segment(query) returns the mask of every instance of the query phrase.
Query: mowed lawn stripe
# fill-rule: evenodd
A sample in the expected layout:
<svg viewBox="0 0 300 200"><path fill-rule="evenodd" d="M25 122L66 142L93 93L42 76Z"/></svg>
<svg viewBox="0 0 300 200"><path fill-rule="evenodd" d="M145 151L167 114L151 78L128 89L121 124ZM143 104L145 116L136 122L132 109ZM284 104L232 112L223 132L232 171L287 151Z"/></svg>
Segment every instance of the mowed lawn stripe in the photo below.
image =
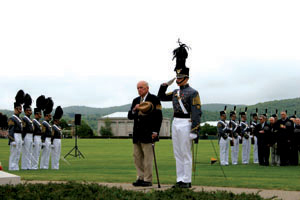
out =
<svg viewBox="0 0 300 200"><path fill-rule="evenodd" d="M21 176L22 180L37 180L66 181L70 180L104 182L125 182L129 183L134 181L136 177L136 171L134 166L132 141L129 139L78 139L79 149L86 158L76 158L69 156L66 158L67 162L60 160L60 170L35 170L17 171L12 173ZM198 147L196 178L192 185L220 186L225 187L239 187L269 189L300 190L300 166L277 167L269 166L271 167L260 166L256 164L252 164L252 152L249 165L236 165L222 166L228 179L225 179L218 163L211 165L210 158L216 156L210 140L200 140ZM172 184L176 182L176 170L172 144L172 140L162 140L156 144L156 153L160 179L161 183L166 184ZM8 168L9 148L6 139L0 139L0 161L6 172ZM70 151L74 146L74 139L64 139L62 142L62 157ZM219 156L218 142L215 139L213 142ZM156 184L156 178L154 170L153 173L153 180ZM241 163L241 147L240 149L239 163Z"/></svg>

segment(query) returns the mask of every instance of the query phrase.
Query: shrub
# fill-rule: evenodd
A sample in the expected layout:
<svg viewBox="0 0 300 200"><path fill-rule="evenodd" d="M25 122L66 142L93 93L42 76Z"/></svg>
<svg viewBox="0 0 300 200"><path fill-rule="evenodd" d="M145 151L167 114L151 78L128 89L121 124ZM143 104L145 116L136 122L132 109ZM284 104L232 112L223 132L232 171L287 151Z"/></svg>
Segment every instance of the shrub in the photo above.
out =
<svg viewBox="0 0 300 200"><path fill-rule="evenodd" d="M153 190L147 193L135 191L130 191L115 187L111 188L104 186L100 186L94 183L90 184L84 183L69 182L67 183L59 183L37 184L21 184L14 186L8 185L0 186L0 199L14 200L49 199L56 199L69 200L86 199L125 200L135 199L150 200L172 200L170 199L180 200L184 199L187 200L191 199L210 200L215 200L219 199L226 200L259 200L263 199L257 194L235 194L228 192L219 191L213 192L204 192L206 191L197 192L187 189L168 189L164 191L157 191Z"/></svg>

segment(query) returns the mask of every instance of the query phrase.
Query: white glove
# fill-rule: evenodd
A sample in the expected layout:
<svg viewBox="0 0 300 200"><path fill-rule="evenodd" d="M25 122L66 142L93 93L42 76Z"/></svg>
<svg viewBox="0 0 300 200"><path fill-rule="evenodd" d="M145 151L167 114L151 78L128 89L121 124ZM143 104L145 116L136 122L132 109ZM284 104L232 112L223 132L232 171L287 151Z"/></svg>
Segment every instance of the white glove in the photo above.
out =
<svg viewBox="0 0 300 200"><path fill-rule="evenodd" d="M227 138L231 141L233 139L230 137Z"/></svg>
<svg viewBox="0 0 300 200"><path fill-rule="evenodd" d="M254 128L253 124L252 126L251 124L250 128Z"/></svg>
<svg viewBox="0 0 300 200"><path fill-rule="evenodd" d="M250 138L254 137L252 136L254 135L250 135Z"/></svg>
<svg viewBox="0 0 300 200"><path fill-rule="evenodd" d="M226 128L231 131L232 131L232 128Z"/></svg>
<svg viewBox="0 0 300 200"><path fill-rule="evenodd" d="M193 140L197 138L197 134L193 133L190 133L189 136L190 140Z"/></svg>
<svg viewBox="0 0 300 200"><path fill-rule="evenodd" d="M11 145L15 147L16 147L16 142L14 141L10 143L12 144Z"/></svg>
<svg viewBox="0 0 300 200"><path fill-rule="evenodd" d="M42 143L42 147L45 147L47 145L44 143Z"/></svg>
<svg viewBox="0 0 300 200"><path fill-rule="evenodd" d="M54 149L54 145L52 144L51 143L51 148Z"/></svg>

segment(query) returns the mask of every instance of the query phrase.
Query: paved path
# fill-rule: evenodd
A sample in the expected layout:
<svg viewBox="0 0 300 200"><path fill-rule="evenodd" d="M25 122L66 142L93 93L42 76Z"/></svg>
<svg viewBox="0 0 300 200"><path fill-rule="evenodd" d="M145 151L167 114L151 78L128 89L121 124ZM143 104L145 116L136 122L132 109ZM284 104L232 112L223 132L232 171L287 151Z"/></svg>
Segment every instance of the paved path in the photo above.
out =
<svg viewBox="0 0 300 200"><path fill-rule="evenodd" d="M240 188L222 187L200 186L193 186L194 191L215 191L217 190L222 191L226 191L231 192L236 194L245 193L255 193L259 192L259 195L264 198L270 198L276 196L278 197L275 199L290 200L300 200L300 191L295 191L273 190L266 190L247 188ZM101 183L100 181L99 185L102 185L110 187L122 187L122 188L127 190L142 191L146 192L154 189L161 190L169 189L172 185L161 185L160 189L157 188L157 184L152 187L133 187L132 184L128 183ZM45 184L49 182L49 181L22 181L22 183L43 183ZM51 181L53 183L62 183L62 181Z"/></svg>

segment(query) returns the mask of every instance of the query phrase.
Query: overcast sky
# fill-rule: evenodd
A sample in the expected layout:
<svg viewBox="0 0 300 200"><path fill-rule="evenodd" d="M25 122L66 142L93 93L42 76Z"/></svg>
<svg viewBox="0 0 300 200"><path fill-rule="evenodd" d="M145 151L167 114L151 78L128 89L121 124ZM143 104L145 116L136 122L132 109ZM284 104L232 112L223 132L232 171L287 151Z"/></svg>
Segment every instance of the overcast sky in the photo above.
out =
<svg viewBox="0 0 300 200"><path fill-rule="evenodd" d="M202 103L254 104L260 102L272 100L299 97L300 73L300 11L300 1L267 1L261 0L241 1L221 0L199 1L156 0L146 1L139 0L79 1L74 0L28 1L21 1L0 1L0 109L12 109L15 95L19 89L23 89L35 99L41 94L52 97L56 106L83 105L97 107L115 106L131 103L133 98L137 96L136 83L140 80L147 80L150 84L150 91L156 95L161 83L167 81L175 76L173 70L175 63L172 59L172 50L177 47L177 38L191 47L187 64L190 69L190 85L199 91ZM169 90L177 88L175 84Z"/></svg>

